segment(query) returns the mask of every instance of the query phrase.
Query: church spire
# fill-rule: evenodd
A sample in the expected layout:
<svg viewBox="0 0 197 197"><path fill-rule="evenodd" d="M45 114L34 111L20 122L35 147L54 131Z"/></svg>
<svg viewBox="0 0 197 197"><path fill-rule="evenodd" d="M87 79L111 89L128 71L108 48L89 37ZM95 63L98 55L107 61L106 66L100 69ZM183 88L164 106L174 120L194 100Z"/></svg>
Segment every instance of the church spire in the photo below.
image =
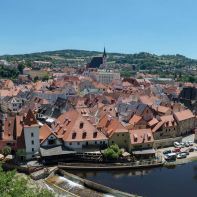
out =
<svg viewBox="0 0 197 197"><path fill-rule="evenodd" d="M104 46L103 58L104 56L106 59L107 54L106 56L106 51Z"/></svg>

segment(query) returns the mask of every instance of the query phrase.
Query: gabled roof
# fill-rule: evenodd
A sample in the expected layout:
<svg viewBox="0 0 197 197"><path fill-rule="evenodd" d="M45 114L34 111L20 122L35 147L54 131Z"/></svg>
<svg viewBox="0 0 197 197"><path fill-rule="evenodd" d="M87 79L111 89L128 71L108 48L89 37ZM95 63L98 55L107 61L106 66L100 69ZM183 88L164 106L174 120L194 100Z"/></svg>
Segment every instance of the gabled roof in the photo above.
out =
<svg viewBox="0 0 197 197"><path fill-rule="evenodd" d="M152 130L153 133L157 131L163 124L164 126L165 121L162 121L158 122Z"/></svg>
<svg viewBox="0 0 197 197"><path fill-rule="evenodd" d="M46 124L44 124L40 129L39 134L39 138L42 144L50 135L56 136L54 137L58 138L52 131L50 127Z"/></svg>
<svg viewBox="0 0 197 197"><path fill-rule="evenodd" d="M148 124L150 127L156 125L159 121L155 118L154 118L148 122Z"/></svg>
<svg viewBox="0 0 197 197"><path fill-rule="evenodd" d="M85 118L77 111L76 110L72 110L64 113L59 117L57 119L52 126L52 130L53 129L55 134L60 138L61 138L65 141L69 142L76 141L84 141L101 140L105 140L107 139L103 133L99 131Z"/></svg>
<svg viewBox="0 0 197 197"><path fill-rule="evenodd" d="M120 123L118 119L114 118L107 114L105 114L99 121L98 126L97 124L97 128L101 129L102 132L106 134L105 135L109 136L109 137L113 135L113 133L129 132L128 131L121 123Z"/></svg>
<svg viewBox="0 0 197 197"><path fill-rule="evenodd" d="M130 124L134 125L138 123L142 118L142 117L135 114L134 114L130 120L129 121Z"/></svg>
<svg viewBox="0 0 197 197"><path fill-rule="evenodd" d="M37 121L32 111L32 110L29 109L28 114L27 112L26 118L25 116L23 123L24 121L24 125L29 126L33 125L37 125Z"/></svg>
<svg viewBox="0 0 197 197"><path fill-rule="evenodd" d="M194 118L195 117L193 113L192 114L191 110L187 109L188 110L184 110L179 112L175 112L174 115L177 120L178 121L182 121L187 119Z"/></svg>
<svg viewBox="0 0 197 197"><path fill-rule="evenodd" d="M137 129L135 130L131 130L130 132L130 136L131 144L141 144L148 143L152 143L154 140L151 130L152 129Z"/></svg>

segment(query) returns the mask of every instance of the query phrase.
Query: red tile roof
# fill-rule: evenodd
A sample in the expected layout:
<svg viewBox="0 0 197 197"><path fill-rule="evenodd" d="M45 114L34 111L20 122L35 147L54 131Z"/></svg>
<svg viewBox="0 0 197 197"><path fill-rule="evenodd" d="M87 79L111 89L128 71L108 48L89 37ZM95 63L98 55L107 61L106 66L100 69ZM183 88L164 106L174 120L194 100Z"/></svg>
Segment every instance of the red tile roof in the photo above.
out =
<svg viewBox="0 0 197 197"><path fill-rule="evenodd" d="M130 136L131 144L139 144L150 143L154 142L154 139L152 134L151 129L138 129L136 130L131 130L130 132Z"/></svg>
<svg viewBox="0 0 197 197"><path fill-rule="evenodd" d="M105 140L107 139L103 133L99 131L85 118L77 111L75 110L71 110L73 111L66 112L59 117L57 119L53 125L52 126L53 130L55 131L54 133L60 138L61 138L65 141L71 142L74 141L84 141L101 140Z"/></svg>

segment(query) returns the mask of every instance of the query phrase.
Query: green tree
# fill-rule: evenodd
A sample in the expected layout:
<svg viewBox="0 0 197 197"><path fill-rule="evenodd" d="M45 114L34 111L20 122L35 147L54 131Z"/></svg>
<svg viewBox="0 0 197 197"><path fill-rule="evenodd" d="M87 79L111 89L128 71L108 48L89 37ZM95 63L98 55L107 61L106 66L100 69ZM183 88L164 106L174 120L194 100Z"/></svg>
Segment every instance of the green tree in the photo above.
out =
<svg viewBox="0 0 197 197"><path fill-rule="evenodd" d="M0 166L0 191L1 197L54 197L54 194L48 191L49 190L44 190L36 187L36 186L34 187L30 184L28 179L21 176L17 175L15 171L12 171L4 172Z"/></svg>
<svg viewBox="0 0 197 197"><path fill-rule="evenodd" d="M24 64L20 63L19 62L17 69L18 67L18 69L21 75L23 72L24 67L25 68Z"/></svg>
<svg viewBox="0 0 197 197"><path fill-rule="evenodd" d="M11 148L12 147L6 146L2 149L2 153L6 156L10 154L11 154Z"/></svg>
<svg viewBox="0 0 197 197"><path fill-rule="evenodd" d="M34 82L37 82L39 79L37 75L35 78L34 76Z"/></svg>
<svg viewBox="0 0 197 197"><path fill-rule="evenodd" d="M48 75L44 75L42 78L42 81L46 81L49 80L49 76Z"/></svg>
<svg viewBox="0 0 197 197"><path fill-rule="evenodd" d="M106 149L105 149L103 154L105 158L110 159L116 160L117 159L122 155L122 151L120 149L117 144L113 144L115 145L112 145Z"/></svg>

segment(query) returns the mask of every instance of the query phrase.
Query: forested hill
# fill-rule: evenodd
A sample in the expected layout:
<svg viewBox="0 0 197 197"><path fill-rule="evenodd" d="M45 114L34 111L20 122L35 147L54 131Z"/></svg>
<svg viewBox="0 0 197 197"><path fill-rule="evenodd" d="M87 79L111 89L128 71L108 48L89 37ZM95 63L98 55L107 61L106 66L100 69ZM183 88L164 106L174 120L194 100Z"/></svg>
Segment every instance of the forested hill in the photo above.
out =
<svg viewBox="0 0 197 197"><path fill-rule="evenodd" d="M197 60L191 59L179 54L175 55L161 55L161 56L144 52L140 52L142 53L132 54L111 53L107 53L109 62L124 64L135 64L144 69L151 67L168 66L176 67L178 68L186 66L192 66L197 65ZM75 60L79 62L82 61L88 61L94 56L98 56L102 55L102 52L95 51L75 50L61 50L57 51L54 51L35 53L19 55L8 55L0 56L0 59L5 59L9 61L15 61L26 60L33 61L37 60L44 61L51 61L55 63L60 62L75 61Z"/></svg>

